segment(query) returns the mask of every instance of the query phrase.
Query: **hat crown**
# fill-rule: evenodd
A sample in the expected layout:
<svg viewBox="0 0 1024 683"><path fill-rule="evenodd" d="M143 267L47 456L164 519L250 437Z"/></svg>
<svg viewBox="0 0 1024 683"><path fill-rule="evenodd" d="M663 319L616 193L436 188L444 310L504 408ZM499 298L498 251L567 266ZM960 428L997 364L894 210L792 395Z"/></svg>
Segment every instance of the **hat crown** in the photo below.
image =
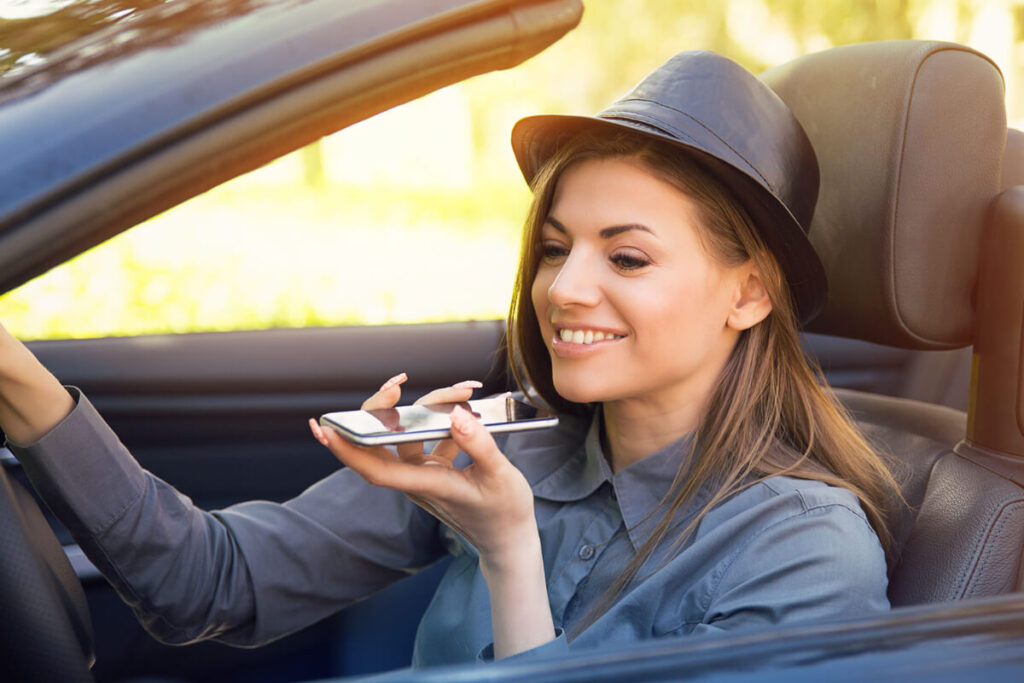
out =
<svg viewBox="0 0 1024 683"><path fill-rule="evenodd" d="M598 114L598 118L625 121L655 129L686 144L706 150L744 173L778 199L790 212L806 233L812 217L818 189L818 168L813 149L804 131L788 107L767 85L734 61L712 52L690 51L677 54L645 78L627 94Z"/></svg>
<svg viewBox="0 0 1024 683"><path fill-rule="evenodd" d="M513 149L527 182L532 184L540 167L564 144L586 131L596 135L630 131L681 150L732 191L736 200L746 210L754 226L783 269L800 321L807 322L821 309L828 295L824 269L807 236L818 194L819 175L817 161L809 139L790 109L768 86L735 62L710 51L680 52L649 75L629 93L595 116L540 115L519 120L512 132Z"/></svg>

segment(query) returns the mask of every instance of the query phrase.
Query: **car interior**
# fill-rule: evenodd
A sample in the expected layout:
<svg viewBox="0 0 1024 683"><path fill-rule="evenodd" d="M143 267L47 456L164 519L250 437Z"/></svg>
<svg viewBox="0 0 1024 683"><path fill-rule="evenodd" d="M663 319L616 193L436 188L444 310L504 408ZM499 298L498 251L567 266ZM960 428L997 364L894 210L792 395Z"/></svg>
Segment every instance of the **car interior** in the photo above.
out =
<svg viewBox="0 0 1024 683"><path fill-rule="evenodd" d="M897 607L1004 594L1021 590L1024 537L1024 222L1024 133L1007 129L1002 78L993 61L964 46L928 41L897 41L843 46L803 57L770 70L761 76L789 105L811 138L821 166L821 191L810 233L831 282L829 304L810 328L806 346L872 443L890 458L907 505L892 526L901 551L890 569L890 601ZM306 416L356 406L381 375L362 358L408 356L412 395L449 379L441 369L460 365L461 376L486 378L483 393L502 392L510 383L499 352L503 330L500 321L379 328L287 330L196 335L188 342L171 338L33 343L32 350L66 383L81 385L139 460L209 508L231 503L239 490L219 485L244 475L260 480L245 496L284 500L337 466L303 432ZM36 668L44 661L56 679L88 680L87 667L103 650L94 646L89 622L117 623L116 638L139 647L137 659L115 673L125 679L173 656L148 643L126 609L87 581L85 592L23 481L0 472L0 548L0 575L18 580L0 582L0 604L15 606L6 618L26 624L25 642L39 644L11 654ZM350 675L407 665L418 618L443 570L443 562L346 610L319 627L332 641L327 668ZM281 375L271 367L297 345L304 350ZM418 359L411 351L425 344L443 351L444 359ZM196 658L216 659L226 648L202 645ZM274 645L263 653L245 663L273 661ZM225 430L246 435L225 443ZM240 463L239 444L251 459ZM349 351L338 363L339 345Z"/></svg>
<svg viewBox="0 0 1024 683"><path fill-rule="evenodd" d="M830 304L812 327L816 331L912 349L946 349L973 344L973 371L966 415L934 405L842 392L844 401L881 450L899 459L907 514L893 525L902 553L892 569L889 593L893 605L908 605L1006 593L1019 588L1024 531L1024 510L1020 397L1021 249L1013 212L1021 197L1013 179L1000 176L1007 137L1002 79L996 66L982 55L958 46L923 41L853 45L802 58L763 75L799 117L814 144L822 170L822 189L810 234L830 276Z"/></svg>

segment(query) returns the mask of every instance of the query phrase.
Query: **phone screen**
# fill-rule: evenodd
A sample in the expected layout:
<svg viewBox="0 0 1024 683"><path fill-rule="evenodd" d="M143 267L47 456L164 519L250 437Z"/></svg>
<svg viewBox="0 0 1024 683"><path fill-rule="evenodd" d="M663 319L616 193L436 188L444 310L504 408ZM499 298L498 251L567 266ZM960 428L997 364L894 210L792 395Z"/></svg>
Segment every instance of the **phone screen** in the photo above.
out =
<svg viewBox="0 0 1024 683"><path fill-rule="evenodd" d="M499 397L458 403L445 403L426 406L410 405L386 409L347 411L328 413L320 418L321 425L333 427L347 439L363 445L378 445L448 438L450 434L450 414L455 405L460 405L476 417L489 431L496 432L517 431L552 427L557 425L558 419L555 415L509 397Z"/></svg>

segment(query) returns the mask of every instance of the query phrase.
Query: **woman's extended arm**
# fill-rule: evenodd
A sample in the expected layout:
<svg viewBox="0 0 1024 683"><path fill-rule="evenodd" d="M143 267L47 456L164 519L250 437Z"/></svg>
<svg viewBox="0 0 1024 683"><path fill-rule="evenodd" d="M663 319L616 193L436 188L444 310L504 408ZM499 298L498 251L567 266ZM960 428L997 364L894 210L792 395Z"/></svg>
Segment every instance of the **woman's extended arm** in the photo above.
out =
<svg viewBox="0 0 1024 683"><path fill-rule="evenodd" d="M398 447L398 458L386 448L362 448L349 443L331 429L321 429L313 420L309 423L316 437L347 465L373 484L403 491L415 502L466 538L479 552L481 572L487 582L490 595L495 658L507 657L541 645L556 638L548 599L539 535L534 514L533 495L528 482L500 451L489 433L465 410L457 407L452 414L453 440L441 442L430 455L424 454L420 444L404 444ZM397 385L388 383L374 398L391 393L377 408L397 401ZM472 463L464 469L453 468L452 461L460 448L470 456Z"/></svg>
<svg viewBox="0 0 1024 683"><path fill-rule="evenodd" d="M33 443L50 430L70 413L74 405L72 398L59 382L20 341L15 338L0 324L0 427L11 441L24 444Z"/></svg>
<svg viewBox="0 0 1024 683"><path fill-rule="evenodd" d="M214 513L201 510L169 484L143 470L82 394L65 389L18 341L0 329L0 418L11 448L41 496L154 637L179 644L208 637L244 646L263 643L308 625L444 556L437 521L398 493L372 488L353 472L338 471L285 504L251 500Z"/></svg>

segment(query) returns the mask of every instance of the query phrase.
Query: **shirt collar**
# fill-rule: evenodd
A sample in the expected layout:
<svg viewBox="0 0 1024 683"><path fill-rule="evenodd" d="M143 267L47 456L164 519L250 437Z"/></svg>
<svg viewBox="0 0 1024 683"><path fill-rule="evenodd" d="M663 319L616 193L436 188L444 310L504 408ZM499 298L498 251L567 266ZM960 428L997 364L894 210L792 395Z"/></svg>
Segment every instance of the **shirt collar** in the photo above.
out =
<svg viewBox="0 0 1024 683"><path fill-rule="evenodd" d="M535 496L555 502L568 502L581 500L596 491L607 479L601 467L602 456L599 450L595 459L588 444L599 439L600 420L594 415L580 418L560 418L558 432L564 432L564 438L559 439L560 434L555 434L553 439L545 440L542 448L531 449L517 458L517 464L523 462L523 455L526 455L526 467L519 465L531 482ZM555 465L541 474L537 465L541 460ZM530 472L536 472L539 476L532 478Z"/></svg>
<svg viewBox="0 0 1024 683"><path fill-rule="evenodd" d="M599 437L587 443L612 483L630 540L635 550L639 548L652 532L663 515L665 508L659 509L661 503L669 493L681 466L690 456L692 436L691 432L613 474L601 449ZM674 525L687 518L686 510L693 508L692 502L677 514Z"/></svg>
<svg viewBox="0 0 1024 683"><path fill-rule="evenodd" d="M565 448L565 441L547 440L542 447L528 453L528 460L538 464L541 458L555 465L541 475L536 464L523 470L533 486L534 495L554 502L568 502L581 500L592 494L605 482L609 482L614 492L632 545L637 550L651 533L661 517L657 508L670 490L683 460L690 455L692 432L672 443L613 474L601 447L601 424L600 411L595 411L587 426L585 438L579 439L583 421L576 422L571 427L577 441L574 448ZM705 487L676 515L675 526L686 520L707 500Z"/></svg>

